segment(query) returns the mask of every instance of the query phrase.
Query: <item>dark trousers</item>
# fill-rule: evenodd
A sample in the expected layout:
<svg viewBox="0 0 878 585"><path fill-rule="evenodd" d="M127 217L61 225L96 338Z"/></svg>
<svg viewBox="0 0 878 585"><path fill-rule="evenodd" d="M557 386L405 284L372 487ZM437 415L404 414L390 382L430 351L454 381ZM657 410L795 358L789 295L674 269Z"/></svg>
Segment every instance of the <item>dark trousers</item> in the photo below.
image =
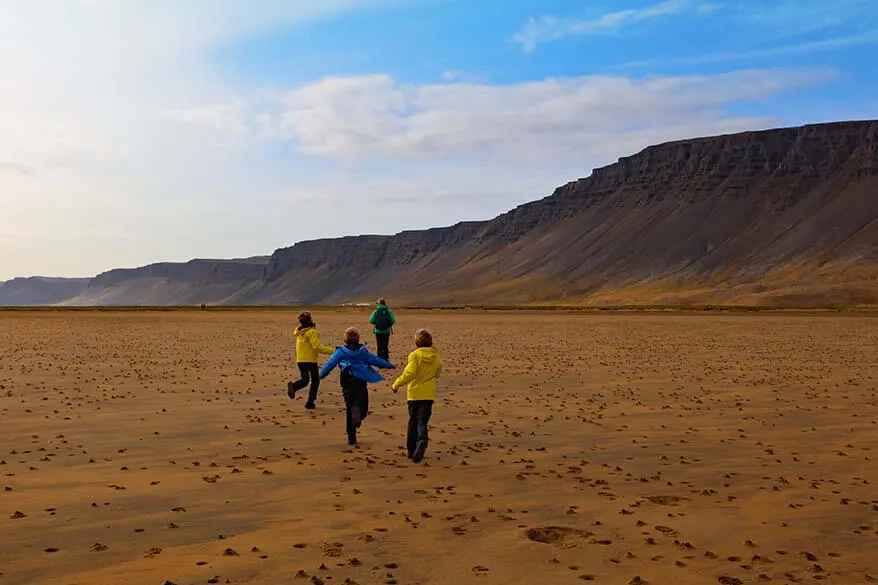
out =
<svg viewBox="0 0 878 585"><path fill-rule="evenodd" d="M356 434L361 422L368 416L369 402L368 387L366 382L350 376L345 376L342 380L341 386L346 408L346 430L349 441L356 441Z"/></svg>
<svg viewBox="0 0 878 585"><path fill-rule="evenodd" d="M409 456L413 454L419 441L428 442L428 424L432 414L433 400L416 400L414 401L408 401L408 407L409 417L407 437L407 448Z"/></svg>
<svg viewBox="0 0 878 585"><path fill-rule="evenodd" d="M300 371L301 379L293 383L293 388L297 391L306 387L310 383L311 384L308 399L308 403L314 403L316 400L320 384L318 363L313 362L296 362Z"/></svg>
<svg viewBox="0 0 878 585"><path fill-rule="evenodd" d="M377 351L376 354L383 359L389 360L389 346L390 334L376 334Z"/></svg>

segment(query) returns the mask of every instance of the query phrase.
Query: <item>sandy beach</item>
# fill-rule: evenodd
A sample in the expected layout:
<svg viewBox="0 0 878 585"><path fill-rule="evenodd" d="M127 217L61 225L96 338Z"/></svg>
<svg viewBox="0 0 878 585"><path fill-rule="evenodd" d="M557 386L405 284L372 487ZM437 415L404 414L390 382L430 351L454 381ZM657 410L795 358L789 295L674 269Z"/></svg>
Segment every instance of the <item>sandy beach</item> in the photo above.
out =
<svg viewBox="0 0 878 585"><path fill-rule="evenodd" d="M347 447L337 371L322 383L316 411L305 410L303 393L290 401L285 384L296 376L292 336L296 313L264 311L124 312L0 311L0 585L273 583L352 584L709 584L816 582L860 584L878 579L878 315L740 315L399 312L390 358L401 367L370 388L371 409L355 448ZM405 459L405 394L392 395L389 381L402 371L415 328L430 327L444 364L427 457L419 465ZM345 326L358 325L374 351L364 312L314 312L324 343L338 344Z"/></svg>

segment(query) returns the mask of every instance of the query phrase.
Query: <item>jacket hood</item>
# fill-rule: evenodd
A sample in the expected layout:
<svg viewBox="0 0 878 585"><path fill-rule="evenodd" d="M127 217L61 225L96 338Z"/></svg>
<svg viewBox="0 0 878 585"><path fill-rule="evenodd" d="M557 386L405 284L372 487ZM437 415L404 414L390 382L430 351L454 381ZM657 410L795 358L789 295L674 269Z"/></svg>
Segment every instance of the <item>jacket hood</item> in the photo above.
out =
<svg viewBox="0 0 878 585"><path fill-rule="evenodd" d="M314 329L316 325L301 326L300 324L294 331L294 335L299 335L305 332L310 329Z"/></svg>
<svg viewBox="0 0 878 585"><path fill-rule="evenodd" d="M425 364L429 364L433 362L437 359L438 355L438 351L433 347L423 347L415 349L415 352L420 362Z"/></svg>
<svg viewBox="0 0 878 585"><path fill-rule="evenodd" d="M338 349L347 357L353 357L359 354L364 354L368 353L364 344L360 344L357 348L352 348L346 345L339 346Z"/></svg>

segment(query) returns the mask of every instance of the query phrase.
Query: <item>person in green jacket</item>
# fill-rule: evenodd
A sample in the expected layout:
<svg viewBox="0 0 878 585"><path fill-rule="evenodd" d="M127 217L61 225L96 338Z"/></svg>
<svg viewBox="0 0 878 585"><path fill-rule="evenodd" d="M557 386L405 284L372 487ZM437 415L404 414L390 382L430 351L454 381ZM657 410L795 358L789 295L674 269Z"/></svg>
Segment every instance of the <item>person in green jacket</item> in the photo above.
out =
<svg viewBox="0 0 878 585"><path fill-rule="evenodd" d="M376 338L377 348L377 355L385 360L389 360L389 341L393 326L396 322L395 316L392 310L388 307L384 298L379 298L376 309L371 313L369 323L373 325Z"/></svg>

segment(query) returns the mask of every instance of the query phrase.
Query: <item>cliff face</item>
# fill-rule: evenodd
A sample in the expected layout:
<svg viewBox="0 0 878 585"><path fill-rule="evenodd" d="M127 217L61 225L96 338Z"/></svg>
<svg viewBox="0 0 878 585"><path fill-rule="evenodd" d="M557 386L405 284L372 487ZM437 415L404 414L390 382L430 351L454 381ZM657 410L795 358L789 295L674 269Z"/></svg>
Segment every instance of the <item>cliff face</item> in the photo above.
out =
<svg viewBox="0 0 878 585"><path fill-rule="evenodd" d="M368 300L381 292L406 303L524 303L544 301L634 303L740 302L777 304L878 303L878 293L872 280L878 255L878 122L852 122L746 133L661 144L594 171L591 176L563 185L547 198L523 205L490 221L386 237L372 236L301 244L274 252L270 280L284 285L253 288L241 302L271 301L312 303Z"/></svg>
<svg viewBox="0 0 878 585"><path fill-rule="evenodd" d="M492 220L387 236L362 236L304 242L276 251L263 265L178 264L107 273L96 278L76 302L102 303L109 298L121 304L195 301L241 304L310 304L367 301L384 294L400 304L575 302L625 304L745 303L779 305L878 304L878 121L834 123L686 140L653 146L556 189L549 197L518 207Z"/></svg>
<svg viewBox="0 0 878 585"><path fill-rule="evenodd" d="M469 247L473 238L485 224L477 222L468 222L445 228L403 232L394 236L362 236L304 242L276 251L267 265L264 278L258 287L247 291L234 301L248 303L291 303L306 304L346 302L350 299L377 295L385 284L409 277L421 278L442 270L443 265L454 266L448 260L461 256Z"/></svg>

